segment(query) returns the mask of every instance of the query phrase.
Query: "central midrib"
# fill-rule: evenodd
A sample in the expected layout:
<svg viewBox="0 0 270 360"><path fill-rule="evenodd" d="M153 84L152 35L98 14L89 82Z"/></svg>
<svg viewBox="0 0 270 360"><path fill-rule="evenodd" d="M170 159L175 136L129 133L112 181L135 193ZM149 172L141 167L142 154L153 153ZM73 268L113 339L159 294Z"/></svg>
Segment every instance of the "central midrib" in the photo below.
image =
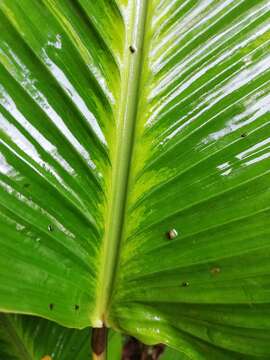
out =
<svg viewBox="0 0 270 360"><path fill-rule="evenodd" d="M141 71L141 64L143 56L143 48L146 18L147 16L147 0L132 1L129 11L130 17L128 21L125 48L123 74L121 84L121 100L119 106L119 111L117 121L117 135L115 151L115 155L112 161L112 179L111 194L101 256L102 262L98 281L100 288L97 295L97 299L95 315L93 322L94 327L101 327L106 321L106 314L112 292L117 264L125 214L125 209L129 176L129 171L134 139L135 126L137 111L137 102L140 83Z"/></svg>

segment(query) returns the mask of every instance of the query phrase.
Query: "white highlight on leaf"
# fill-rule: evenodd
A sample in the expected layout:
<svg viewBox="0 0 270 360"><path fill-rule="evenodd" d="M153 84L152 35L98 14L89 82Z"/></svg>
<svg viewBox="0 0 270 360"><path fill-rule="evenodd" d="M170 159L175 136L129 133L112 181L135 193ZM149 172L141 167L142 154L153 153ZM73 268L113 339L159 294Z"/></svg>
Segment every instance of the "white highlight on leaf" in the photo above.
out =
<svg viewBox="0 0 270 360"><path fill-rule="evenodd" d="M6 159L2 153L0 153L0 173L9 177L16 177L18 174L16 170L8 163Z"/></svg>
<svg viewBox="0 0 270 360"><path fill-rule="evenodd" d="M48 41L47 44L48 46L52 46L56 48L57 49L61 49L62 47L61 35L59 34L57 34L56 37L55 41Z"/></svg>
<svg viewBox="0 0 270 360"><path fill-rule="evenodd" d="M44 61L48 66L56 79L62 86L66 93L72 100L74 104L80 111L88 122L95 133L100 140L103 144L107 144L103 133L95 117L92 113L88 108L85 102L82 97L81 97L67 77L61 69L51 60L47 54L45 49L42 49L42 57Z"/></svg>
<svg viewBox="0 0 270 360"><path fill-rule="evenodd" d="M270 137L252 146L246 150L242 152L237 155L236 156L237 159L241 160L252 157L254 155L256 155L264 150L265 150L265 145L270 144ZM269 147L268 145L267 149ZM260 156L261 158L261 155Z"/></svg>

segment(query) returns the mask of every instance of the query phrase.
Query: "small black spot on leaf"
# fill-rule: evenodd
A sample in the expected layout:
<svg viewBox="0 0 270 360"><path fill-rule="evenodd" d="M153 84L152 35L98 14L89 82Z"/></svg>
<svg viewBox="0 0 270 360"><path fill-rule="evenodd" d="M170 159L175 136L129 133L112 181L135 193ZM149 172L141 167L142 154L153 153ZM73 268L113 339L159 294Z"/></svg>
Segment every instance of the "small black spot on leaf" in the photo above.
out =
<svg viewBox="0 0 270 360"><path fill-rule="evenodd" d="M182 282L181 286L184 287L188 287L190 285L189 282L183 281L185 282Z"/></svg>
<svg viewBox="0 0 270 360"><path fill-rule="evenodd" d="M242 133L241 136L241 138L244 138L248 135L246 133Z"/></svg>
<svg viewBox="0 0 270 360"><path fill-rule="evenodd" d="M134 45L130 45L129 48L129 49L131 53L135 53L136 51L136 47Z"/></svg>
<svg viewBox="0 0 270 360"><path fill-rule="evenodd" d="M52 303L49 304L49 309L52 310L53 310L54 306L54 304Z"/></svg>
<svg viewBox="0 0 270 360"><path fill-rule="evenodd" d="M25 188L27 188L31 185L29 183L25 183L23 186Z"/></svg>
<svg viewBox="0 0 270 360"><path fill-rule="evenodd" d="M79 310L79 304L78 306L76 303L75 308L76 311Z"/></svg>
<svg viewBox="0 0 270 360"><path fill-rule="evenodd" d="M48 226L48 229L51 233L53 231L53 227L50 223Z"/></svg>

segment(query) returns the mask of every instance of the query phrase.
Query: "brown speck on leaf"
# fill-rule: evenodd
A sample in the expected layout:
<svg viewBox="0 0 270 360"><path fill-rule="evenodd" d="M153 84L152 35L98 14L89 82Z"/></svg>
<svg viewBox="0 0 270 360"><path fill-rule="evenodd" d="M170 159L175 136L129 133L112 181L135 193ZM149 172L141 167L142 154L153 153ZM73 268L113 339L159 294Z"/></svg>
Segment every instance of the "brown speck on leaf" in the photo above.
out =
<svg viewBox="0 0 270 360"><path fill-rule="evenodd" d="M209 271L214 275L219 274L221 271L222 270L218 267L214 267Z"/></svg>
<svg viewBox="0 0 270 360"><path fill-rule="evenodd" d="M49 355L45 355L45 356L40 359L42 360L52 360L51 356Z"/></svg>

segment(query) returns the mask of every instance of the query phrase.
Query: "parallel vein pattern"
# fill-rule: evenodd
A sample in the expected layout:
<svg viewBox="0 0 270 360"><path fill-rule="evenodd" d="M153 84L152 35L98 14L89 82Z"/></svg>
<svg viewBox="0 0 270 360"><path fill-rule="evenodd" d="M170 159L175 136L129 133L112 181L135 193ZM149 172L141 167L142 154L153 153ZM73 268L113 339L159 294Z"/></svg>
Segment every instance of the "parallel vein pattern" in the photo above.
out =
<svg viewBox="0 0 270 360"><path fill-rule="evenodd" d="M114 2L101 1L95 6L86 1L39 1L27 0L23 1L0 1L0 199L0 233L1 254L0 275L1 309L38 314L69 326L84 327L95 321L93 312L95 307L101 251L111 173L111 159L115 138L117 105L120 94L120 68L124 36L124 24L120 10ZM116 36L112 39L112 29Z"/></svg>
<svg viewBox="0 0 270 360"><path fill-rule="evenodd" d="M270 0L56 0L0 0L0 304L0 310L39 315L70 327L102 326L101 322L151 343L164 342L179 350L185 359L270 359L270 321L270 186L270 121L269 117L270 83Z"/></svg>
<svg viewBox="0 0 270 360"><path fill-rule="evenodd" d="M2 314L0 316L0 358L4 360L49 360L53 359L64 360L68 360L73 357L80 360L91 359L89 344L89 329L81 330L67 329L44 319L41 319L29 316L25 316Z"/></svg>
<svg viewBox="0 0 270 360"><path fill-rule="evenodd" d="M269 265L270 247L270 161L270 124L269 111L270 89L270 1L178 1L151 1L148 17L141 90L137 120L136 144L133 154L133 166L130 179L128 206L121 258L113 300L111 321L120 328L149 342L165 341L172 346L181 349L189 359L246 359L257 357L268 359L270 355L270 311L270 269ZM177 236L168 240L168 231L174 229Z"/></svg>

